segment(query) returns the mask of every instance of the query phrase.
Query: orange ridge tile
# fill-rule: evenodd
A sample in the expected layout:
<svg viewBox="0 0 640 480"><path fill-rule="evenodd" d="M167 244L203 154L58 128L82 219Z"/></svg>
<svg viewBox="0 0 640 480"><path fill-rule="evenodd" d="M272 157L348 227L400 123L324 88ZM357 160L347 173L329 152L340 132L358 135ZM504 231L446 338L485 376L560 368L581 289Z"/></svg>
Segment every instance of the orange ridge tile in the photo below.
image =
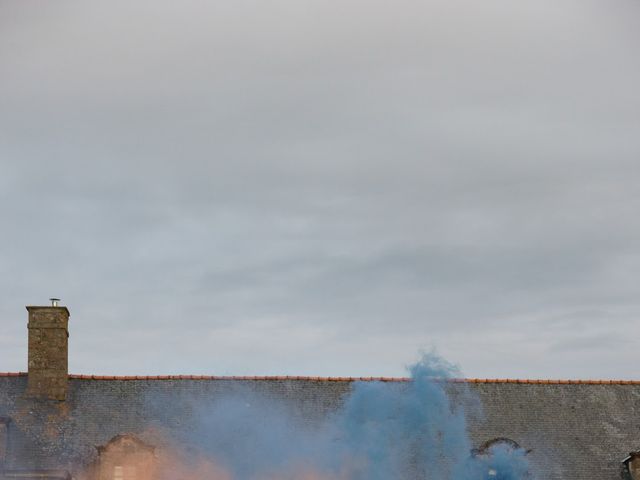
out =
<svg viewBox="0 0 640 480"><path fill-rule="evenodd" d="M151 381L162 380L229 380L252 381L283 381L287 380L296 381L341 382L410 382L411 378L403 377L331 377L309 376L221 376L199 375L157 375L153 376L133 375L126 375L122 376L108 375L69 374L69 379L80 380L147 380ZM464 378L449 378L445 379L432 379L436 381L441 381L452 383L499 384L503 383L514 384L577 385L640 385L640 380L600 379L511 379ZM18 377L27 376L28 372L0 372L0 377Z"/></svg>

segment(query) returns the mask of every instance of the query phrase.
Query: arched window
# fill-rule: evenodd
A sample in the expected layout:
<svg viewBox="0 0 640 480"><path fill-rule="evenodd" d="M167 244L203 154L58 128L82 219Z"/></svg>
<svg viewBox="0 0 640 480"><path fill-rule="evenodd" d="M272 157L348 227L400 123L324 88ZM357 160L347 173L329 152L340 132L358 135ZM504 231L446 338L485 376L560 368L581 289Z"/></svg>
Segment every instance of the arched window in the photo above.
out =
<svg viewBox="0 0 640 480"><path fill-rule="evenodd" d="M509 480L515 478L522 478L528 476L528 463L525 457L532 451L523 448L514 440L504 437L498 437L485 442L471 452L474 461L474 465L486 480Z"/></svg>
<svg viewBox="0 0 640 480"><path fill-rule="evenodd" d="M630 452L628 456L622 461L623 467L621 477L625 480L640 480L640 451L633 451L635 452Z"/></svg>
<svg viewBox="0 0 640 480"><path fill-rule="evenodd" d="M145 443L133 434L123 434L112 438L108 443L103 446L97 447L99 456L97 461L96 480L152 480L155 466L155 448Z"/></svg>
<svg viewBox="0 0 640 480"><path fill-rule="evenodd" d="M498 437L489 440L480 445L477 449L472 450L472 454L475 456L487 454L493 448L501 446L508 450L514 451L523 450L527 454L531 452L531 450L525 450L515 441L509 438L505 437Z"/></svg>

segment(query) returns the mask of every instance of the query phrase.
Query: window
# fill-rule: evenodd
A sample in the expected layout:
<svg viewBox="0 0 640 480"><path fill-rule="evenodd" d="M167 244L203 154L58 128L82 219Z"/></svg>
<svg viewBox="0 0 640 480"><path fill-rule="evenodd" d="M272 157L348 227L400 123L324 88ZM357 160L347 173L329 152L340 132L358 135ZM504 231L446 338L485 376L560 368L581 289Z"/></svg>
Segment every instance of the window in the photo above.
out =
<svg viewBox="0 0 640 480"><path fill-rule="evenodd" d="M154 447L143 442L133 434L120 434L111 439L106 445L96 447L98 452L96 477L91 480L153 480L156 462L155 451Z"/></svg>
<svg viewBox="0 0 640 480"><path fill-rule="evenodd" d="M488 455L493 450L497 448L501 448L513 452L524 449L515 441L505 437L498 437L485 442L476 449L472 450L472 454L475 456L484 455ZM524 453L527 454L531 452L531 450L524 450Z"/></svg>
<svg viewBox="0 0 640 480"><path fill-rule="evenodd" d="M121 466L114 466L113 479L114 480L124 480L124 474L123 467Z"/></svg>
<svg viewBox="0 0 640 480"><path fill-rule="evenodd" d="M626 480L635 480L640 479L640 451L634 451L629 454L623 461L623 470L621 476Z"/></svg>
<svg viewBox="0 0 640 480"><path fill-rule="evenodd" d="M517 478L529 478L526 455L532 451L524 449L516 442L506 437L498 437L485 442L476 449L472 450L472 456L475 466L479 471L484 479L489 480L499 480Z"/></svg>
<svg viewBox="0 0 640 480"><path fill-rule="evenodd" d="M114 466L113 475L113 480L137 480L137 470L135 465L126 465L124 466L118 465Z"/></svg>

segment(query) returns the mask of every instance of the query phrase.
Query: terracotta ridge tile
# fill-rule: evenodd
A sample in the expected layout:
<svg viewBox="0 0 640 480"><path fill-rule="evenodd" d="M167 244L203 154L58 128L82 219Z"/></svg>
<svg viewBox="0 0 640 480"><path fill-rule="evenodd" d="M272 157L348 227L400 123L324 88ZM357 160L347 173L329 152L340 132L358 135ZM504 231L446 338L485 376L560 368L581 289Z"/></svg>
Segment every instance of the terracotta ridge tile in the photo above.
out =
<svg viewBox="0 0 640 480"><path fill-rule="evenodd" d="M412 378L402 377L334 377L312 376L285 376L281 375L271 376L243 376L187 375L102 375L78 374L69 374L69 379L90 380L114 380L118 381L139 380L149 381L168 380L209 380L232 381L303 381L326 382L410 382ZM433 378L434 381L450 383L489 384L522 384L545 385L640 385L640 380L632 380L610 379L603 380L595 379L528 379L506 378ZM27 376L28 372L0 372L0 377L18 377Z"/></svg>

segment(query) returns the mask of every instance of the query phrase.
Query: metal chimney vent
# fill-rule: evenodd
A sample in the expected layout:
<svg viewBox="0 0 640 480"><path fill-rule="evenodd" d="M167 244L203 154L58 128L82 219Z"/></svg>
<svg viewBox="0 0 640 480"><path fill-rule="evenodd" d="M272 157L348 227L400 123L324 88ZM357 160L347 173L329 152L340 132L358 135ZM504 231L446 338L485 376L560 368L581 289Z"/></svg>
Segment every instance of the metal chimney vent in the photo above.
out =
<svg viewBox="0 0 640 480"><path fill-rule="evenodd" d="M60 300L59 298L50 298L52 308L53 307L57 307Z"/></svg>

